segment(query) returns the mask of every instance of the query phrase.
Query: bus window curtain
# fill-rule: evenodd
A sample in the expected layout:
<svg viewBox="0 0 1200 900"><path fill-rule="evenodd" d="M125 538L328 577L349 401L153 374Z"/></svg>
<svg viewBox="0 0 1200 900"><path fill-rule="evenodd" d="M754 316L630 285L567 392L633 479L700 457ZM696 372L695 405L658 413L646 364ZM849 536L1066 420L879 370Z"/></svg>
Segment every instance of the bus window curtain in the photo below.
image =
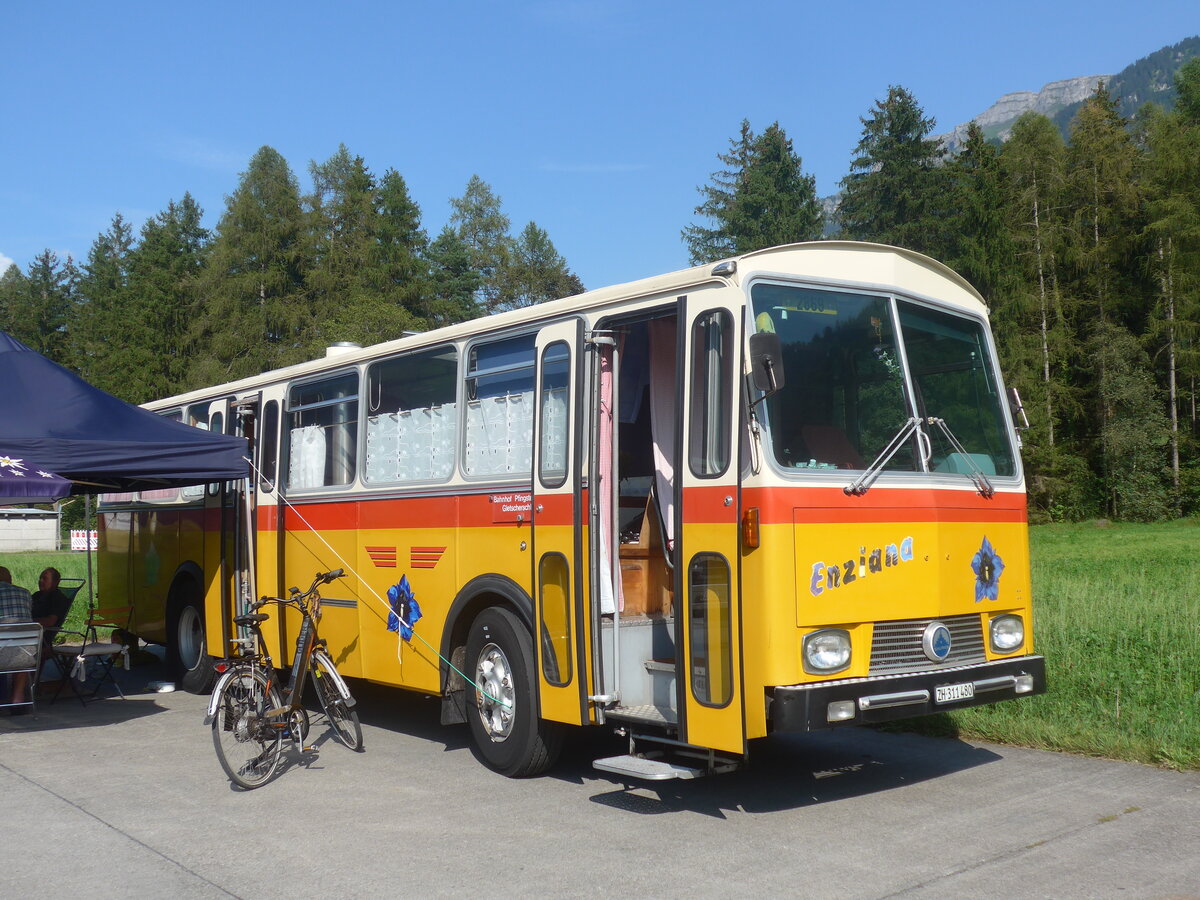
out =
<svg viewBox="0 0 1200 900"><path fill-rule="evenodd" d="M290 443L289 487L295 489L313 488L323 486L325 481L326 437L320 425L312 425L292 429Z"/></svg>
<svg viewBox="0 0 1200 900"><path fill-rule="evenodd" d="M677 378L683 377L678 373L676 355L676 317L653 319L649 322L650 372L650 399L651 429L655 470L655 491L660 519L665 530L665 547L669 554L674 548L674 451L676 436L676 398Z"/></svg>
<svg viewBox="0 0 1200 900"><path fill-rule="evenodd" d="M600 365L599 430L598 464L599 468L599 495L600 545L599 587L601 612L607 614L624 609L623 587L620 577L614 577L613 552L615 525L615 511L613 507L614 451L614 346L602 345ZM619 355L624 344L624 334L618 334L617 350Z"/></svg>

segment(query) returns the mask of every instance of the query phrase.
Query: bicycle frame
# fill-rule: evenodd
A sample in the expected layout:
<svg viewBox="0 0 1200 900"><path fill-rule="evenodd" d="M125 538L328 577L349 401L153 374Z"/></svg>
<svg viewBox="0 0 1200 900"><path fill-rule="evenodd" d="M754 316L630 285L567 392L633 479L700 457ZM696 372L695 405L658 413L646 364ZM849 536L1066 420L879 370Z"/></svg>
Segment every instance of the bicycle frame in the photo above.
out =
<svg viewBox="0 0 1200 900"><path fill-rule="evenodd" d="M280 713L291 713L302 705L306 672L308 672L314 653L325 645L316 632L320 616L320 597L316 587L325 578L319 575L308 589L302 593L293 589L293 595L285 599L264 597L252 607L252 613L269 602L296 608L303 616L288 684L283 690L283 704L279 709L268 711L272 718L278 720L279 727L286 727L287 717ZM269 686L280 689L271 657L262 650L264 643L259 623L251 622L247 626L252 632L252 638L233 638L230 643L242 651L239 655L227 658L216 665L220 676L212 691L205 720L206 725L215 717L220 696L227 682L248 665L252 671L261 666ZM330 668L328 673L347 708L355 706L355 702L345 682L335 668Z"/></svg>

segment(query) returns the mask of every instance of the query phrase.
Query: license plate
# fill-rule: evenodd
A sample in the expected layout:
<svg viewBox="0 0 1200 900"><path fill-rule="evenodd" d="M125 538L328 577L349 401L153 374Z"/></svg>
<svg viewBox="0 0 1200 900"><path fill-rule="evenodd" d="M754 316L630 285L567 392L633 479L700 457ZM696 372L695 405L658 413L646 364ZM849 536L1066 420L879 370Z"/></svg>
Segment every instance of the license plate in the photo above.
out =
<svg viewBox="0 0 1200 900"><path fill-rule="evenodd" d="M941 704L973 698L974 694L974 683L964 683L939 686L935 687L935 702Z"/></svg>

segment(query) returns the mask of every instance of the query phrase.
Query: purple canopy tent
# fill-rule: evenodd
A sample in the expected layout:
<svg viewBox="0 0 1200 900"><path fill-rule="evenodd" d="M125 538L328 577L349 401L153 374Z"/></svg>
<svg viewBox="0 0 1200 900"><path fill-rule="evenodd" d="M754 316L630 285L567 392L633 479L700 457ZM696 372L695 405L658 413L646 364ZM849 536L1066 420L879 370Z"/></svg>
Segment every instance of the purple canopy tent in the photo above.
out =
<svg viewBox="0 0 1200 900"><path fill-rule="evenodd" d="M23 462L30 459L65 479L70 494L85 494L85 509L90 514L90 497L93 493L143 491L248 478L247 442L241 437L211 433L173 421L125 402L87 383L82 378L34 351L6 333L0 334L0 444L0 449L10 454L9 461L21 460L23 470L37 472ZM91 551L88 545L89 602L91 606ZM32 502L46 502L52 498L40 497Z"/></svg>
<svg viewBox="0 0 1200 900"><path fill-rule="evenodd" d="M24 459L0 452L0 505L12 505L34 503L48 503L68 496L72 489L72 482L42 468Z"/></svg>
<svg viewBox="0 0 1200 900"><path fill-rule="evenodd" d="M245 439L203 431L165 418L125 402L97 388L8 335L0 331L0 377L5 388L0 393L0 449L18 458L31 460L73 482L71 493L139 491L240 479L249 475Z"/></svg>

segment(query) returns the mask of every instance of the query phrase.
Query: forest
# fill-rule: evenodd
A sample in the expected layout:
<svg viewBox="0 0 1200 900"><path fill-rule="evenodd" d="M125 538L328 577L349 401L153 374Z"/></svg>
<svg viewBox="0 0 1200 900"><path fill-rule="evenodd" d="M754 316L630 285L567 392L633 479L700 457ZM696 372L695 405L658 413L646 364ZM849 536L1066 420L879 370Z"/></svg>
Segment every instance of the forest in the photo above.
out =
<svg viewBox="0 0 1200 900"><path fill-rule="evenodd" d="M947 263L974 284L987 301L1007 382L1020 390L1030 422L1022 434L1032 522L1098 518L1147 521L1191 515L1200 509L1197 400L1200 349L1200 57L1177 72L1173 109L1147 105L1127 119L1103 84L1076 112L1065 135L1049 118L1030 112L1017 121L1004 144L989 142L974 125L960 153L947 158L921 105L904 87L894 86L861 117L862 132L830 222L790 138L776 122L759 133L743 121L681 235L693 265L769 246L830 236L900 245ZM369 343L581 292L584 287L544 230L531 221L515 236L498 196L480 176L472 176L443 230L431 240L402 175L391 168L379 176L343 145L329 160L309 163L312 191L304 194L286 159L266 145L252 157L213 230L203 227L203 211L188 193L136 229L118 213L79 262L45 250L23 270L13 264L0 278L0 328L111 393L136 403L314 358L336 340Z"/></svg>

